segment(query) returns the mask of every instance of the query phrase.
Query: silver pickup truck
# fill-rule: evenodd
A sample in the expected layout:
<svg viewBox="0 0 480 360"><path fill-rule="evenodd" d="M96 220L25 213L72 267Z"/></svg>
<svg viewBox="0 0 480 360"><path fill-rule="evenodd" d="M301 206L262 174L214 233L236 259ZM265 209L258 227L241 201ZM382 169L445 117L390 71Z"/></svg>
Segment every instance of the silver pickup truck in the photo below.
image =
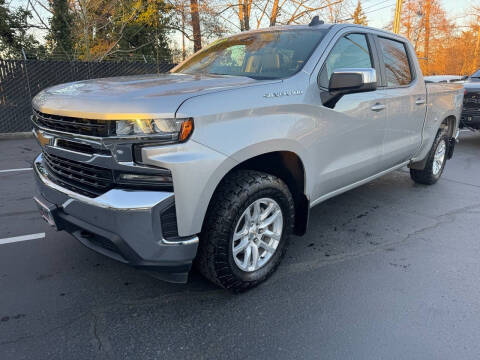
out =
<svg viewBox="0 0 480 360"><path fill-rule="evenodd" d="M89 248L125 263L154 272L157 276L173 282L185 282L194 262L202 274L219 286L239 291L253 287L268 278L280 263L291 234L302 235L306 231L310 208L334 196L407 165L414 182L431 185L437 181L453 152L463 100L463 89L458 84L425 84L414 50L406 39L386 31L348 24L330 25L316 22L309 25L278 27L243 33L217 41L195 54L166 74L88 80L55 86L41 92L33 99L32 123L43 152L33 162L39 192L35 198L43 217L58 229L67 231Z"/></svg>

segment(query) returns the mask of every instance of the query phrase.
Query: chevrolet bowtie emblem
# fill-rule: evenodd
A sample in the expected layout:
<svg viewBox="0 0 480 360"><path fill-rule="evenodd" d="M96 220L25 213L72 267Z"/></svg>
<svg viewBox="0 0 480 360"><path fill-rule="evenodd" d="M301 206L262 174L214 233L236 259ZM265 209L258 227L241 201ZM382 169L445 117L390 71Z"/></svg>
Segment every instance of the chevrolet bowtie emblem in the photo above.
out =
<svg viewBox="0 0 480 360"><path fill-rule="evenodd" d="M53 137L47 134L46 134L41 130L37 130L34 132L37 139L37 140L42 148L46 145L50 144L50 142L53 138Z"/></svg>

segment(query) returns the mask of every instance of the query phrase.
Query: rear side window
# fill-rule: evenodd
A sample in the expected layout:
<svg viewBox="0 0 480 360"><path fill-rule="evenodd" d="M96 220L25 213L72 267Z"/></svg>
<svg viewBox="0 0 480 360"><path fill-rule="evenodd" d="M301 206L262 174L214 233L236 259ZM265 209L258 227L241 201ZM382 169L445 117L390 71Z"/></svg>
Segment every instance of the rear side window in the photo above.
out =
<svg viewBox="0 0 480 360"><path fill-rule="evenodd" d="M367 41L366 35L353 33L344 36L337 42L329 54L324 64L320 73L319 82L320 86L324 88L328 88L329 81L332 74L335 70L347 68L373 68L369 47Z"/></svg>
<svg viewBox="0 0 480 360"><path fill-rule="evenodd" d="M412 75L405 44L401 42L389 39L379 37L379 41L385 67L385 75L388 88L389 87L403 86L411 83L412 79Z"/></svg>

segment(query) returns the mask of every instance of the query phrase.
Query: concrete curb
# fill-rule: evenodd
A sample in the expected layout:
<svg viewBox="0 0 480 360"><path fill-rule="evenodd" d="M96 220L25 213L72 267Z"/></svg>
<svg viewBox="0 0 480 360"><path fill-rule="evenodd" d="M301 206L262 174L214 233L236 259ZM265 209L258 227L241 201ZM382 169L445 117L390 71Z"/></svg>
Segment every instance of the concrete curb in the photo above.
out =
<svg viewBox="0 0 480 360"><path fill-rule="evenodd" d="M15 139L19 139L32 138L33 136L33 134L30 130L29 132L25 132L7 133L0 133L0 140Z"/></svg>

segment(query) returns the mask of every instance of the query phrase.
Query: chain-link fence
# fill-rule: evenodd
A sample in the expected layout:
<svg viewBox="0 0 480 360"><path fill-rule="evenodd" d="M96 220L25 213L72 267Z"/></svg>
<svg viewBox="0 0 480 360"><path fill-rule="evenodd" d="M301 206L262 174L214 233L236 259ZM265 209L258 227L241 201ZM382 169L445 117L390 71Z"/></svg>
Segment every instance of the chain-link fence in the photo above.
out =
<svg viewBox="0 0 480 360"><path fill-rule="evenodd" d="M53 85L68 82L95 78L125 75L134 75L154 73L161 73L169 71L174 65L167 63L125 62L97 62L30 60L0 60L0 133L23 132L32 130L29 118L31 114L31 100L40 90Z"/></svg>

